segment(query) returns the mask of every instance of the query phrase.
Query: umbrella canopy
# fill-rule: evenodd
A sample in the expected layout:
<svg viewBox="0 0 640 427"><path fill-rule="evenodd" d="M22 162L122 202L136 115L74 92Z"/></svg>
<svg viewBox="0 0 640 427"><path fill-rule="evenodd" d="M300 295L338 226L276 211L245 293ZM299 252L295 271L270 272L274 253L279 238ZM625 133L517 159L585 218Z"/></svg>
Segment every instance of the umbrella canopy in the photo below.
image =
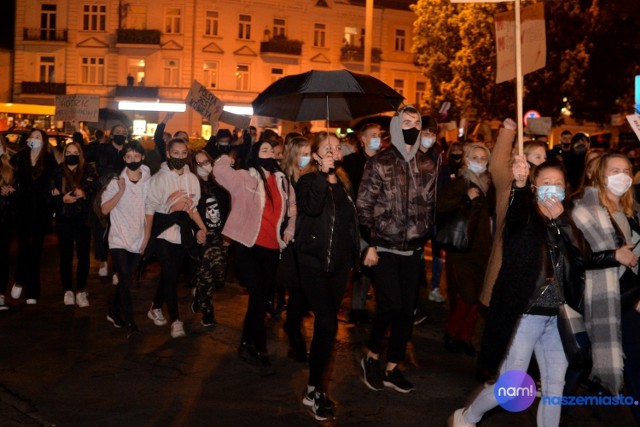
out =
<svg viewBox="0 0 640 427"><path fill-rule="evenodd" d="M292 121L327 120L351 120L355 118L396 110L405 98L383 82L371 76L351 72L347 70L325 71L313 70L306 73L288 76L276 81L264 90L252 103L255 115L271 117Z"/></svg>

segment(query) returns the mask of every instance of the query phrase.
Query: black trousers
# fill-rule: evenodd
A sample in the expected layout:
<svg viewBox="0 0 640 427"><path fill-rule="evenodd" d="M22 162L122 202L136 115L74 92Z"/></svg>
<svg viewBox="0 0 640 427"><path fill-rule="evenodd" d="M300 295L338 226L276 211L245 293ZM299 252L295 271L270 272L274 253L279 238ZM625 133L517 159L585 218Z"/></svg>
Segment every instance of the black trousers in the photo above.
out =
<svg viewBox="0 0 640 427"><path fill-rule="evenodd" d="M16 273L16 282L23 287L23 297L26 299L39 299L41 290L40 271L41 258L46 231L42 227L34 226L24 225L18 228L18 253Z"/></svg>
<svg viewBox="0 0 640 427"><path fill-rule="evenodd" d="M416 251L412 255L406 256L385 252L378 252L379 262L374 268L375 279L374 287L376 294L377 310L369 342L369 348L373 353L380 354L383 349L383 341L387 330L390 329L387 356L387 362L398 363L404 360L406 352L406 346L411 337L419 283L419 276L421 272L420 259L422 251Z"/></svg>
<svg viewBox="0 0 640 427"><path fill-rule="evenodd" d="M179 319L179 313L177 299L177 286L179 270L182 266L186 252L184 248L181 244L174 244L162 239L158 238L156 242L156 251L161 267L161 278L156 293L153 304L153 308L161 308L166 302L170 320L172 322Z"/></svg>
<svg viewBox="0 0 640 427"><path fill-rule="evenodd" d="M345 291L350 271L350 266L346 265L329 273L319 269L299 264L300 282L304 294L314 314L314 332L309 355L309 377L308 384L326 391L327 377L327 367L329 366L338 326L337 314Z"/></svg>
<svg viewBox="0 0 640 427"><path fill-rule="evenodd" d="M60 254L60 271L62 283L65 291L72 291L73 275L73 262L74 248L77 256L76 286L77 292L84 291L86 287L90 264L90 248L91 232L89 226L83 221L77 221L73 222L56 222L56 228L59 242Z"/></svg>
<svg viewBox="0 0 640 427"><path fill-rule="evenodd" d="M243 326L242 341L254 346L256 351L265 354L267 353L265 316L268 306L269 294L275 275L278 262L279 250L275 249L269 249L255 245L250 248L238 243L234 243L234 253L238 277L249 292L249 300Z"/></svg>
<svg viewBox="0 0 640 427"><path fill-rule="evenodd" d="M131 289L132 277L140 261L141 254L128 252L126 249L111 249L110 251L114 268L118 276L118 284L113 297L110 302L110 313L118 313L122 312L124 320L128 323L133 323L133 306L131 294Z"/></svg>
<svg viewBox="0 0 640 427"><path fill-rule="evenodd" d="M7 223L2 223L0 226L0 261L0 285L0 295L5 295L6 293L9 278L10 264L11 266L10 257L10 250L12 234L12 227Z"/></svg>
<svg viewBox="0 0 640 427"><path fill-rule="evenodd" d="M90 226L94 244L94 257L99 261L103 262L107 261L108 249L108 242L107 229L102 226L100 222L95 213L91 212L89 214L89 224Z"/></svg>

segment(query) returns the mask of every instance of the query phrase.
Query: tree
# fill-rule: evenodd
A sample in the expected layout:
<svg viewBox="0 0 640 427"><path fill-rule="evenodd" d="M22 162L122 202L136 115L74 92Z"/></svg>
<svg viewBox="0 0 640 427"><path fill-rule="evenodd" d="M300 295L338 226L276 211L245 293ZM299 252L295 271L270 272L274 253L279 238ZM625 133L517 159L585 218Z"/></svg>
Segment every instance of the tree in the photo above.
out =
<svg viewBox="0 0 640 427"><path fill-rule="evenodd" d="M605 7L597 0L545 0L545 11L547 46L546 67L525 76L524 83L525 88L524 109L535 109L559 122L562 118L561 110L566 104L564 99L571 103L573 117L605 122L611 113L628 111L633 87L633 75L640 71L636 60L640 55L640 46L637 29L640 24L640 4L623 0L608 0ZM471 107L497 118L512 117L515 111L515 95L514 82L495 83L495 64L494 15L514 7L507 3L451 4L449 0L420 0L411 8L418 15L414 25L414 51L418 63L429 80L431 93L427 95L424 107L433 114L444 100L452 101L458 114ZM522 1L523 8L538 1Z"/></svg>

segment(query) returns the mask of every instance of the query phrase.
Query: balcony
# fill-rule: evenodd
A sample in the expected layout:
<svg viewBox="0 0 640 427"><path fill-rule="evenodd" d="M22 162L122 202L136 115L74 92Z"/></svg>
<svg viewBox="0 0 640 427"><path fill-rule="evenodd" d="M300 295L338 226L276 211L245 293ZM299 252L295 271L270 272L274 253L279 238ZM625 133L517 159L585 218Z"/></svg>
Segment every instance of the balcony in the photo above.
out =
<svg viewBox="0 0 640 427"><path fill-rule="evenodd" d="M161 32L159 30L133 29L117 29L117 44L129 44L152 45L160 45Z"/></svg>
<svg viewBox="0 0 640 427"><path fill-rule="evenodd" d="M159 99L159 87L143 86L116 86L115 97L118 98L148 98Z"/></svg>
<svg viewBox="0 0 640 427"><path fill-rule="evenodd" d="M260 51L262 54L267 53L275 53L300 56L302 52L302 46L303 42L298 40L291 40L284 36L275 36L269 40L261 42Z"/></svg>
<svg viewBox="0 0 640 427"><path fill-rule="evenodd" d="M341 49L341 54L340 58L341 62L364 62L364 48L355 46L343 46ZM373 48L371 51L371 61L374 63L380 63L382 59L381 57L382 53L381 49Z"/></svg>
<svg viewBox="0 0 640 427"><path fill-rule="evenodd" d="M23 28L23 39L26 41L51 41L66 42L68 39L68 30L66 29L33 28Z"/></svg>
<svg viewBox="0 0 640 427"><path fill-rule="evenodd" d="M66 83L33 82L29 82L23 81L21 84L22 94L28 94L61 95L66 95Z"/></svg>

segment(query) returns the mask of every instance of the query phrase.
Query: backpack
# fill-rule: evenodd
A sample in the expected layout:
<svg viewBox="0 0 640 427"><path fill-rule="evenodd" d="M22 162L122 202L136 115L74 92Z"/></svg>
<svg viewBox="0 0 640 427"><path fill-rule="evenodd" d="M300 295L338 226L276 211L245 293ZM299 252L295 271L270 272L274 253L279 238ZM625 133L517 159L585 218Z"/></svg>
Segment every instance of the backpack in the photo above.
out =
<svg viewBox="0 0 640 427"><path fill-rule="evenodd" d="M93 210L100 224L104 228L108 228L109 224L109 216L107 213L106 215L102 213L102 196L104 192L112 180L119 179L119 174L111 172L100 177L99 176L98 183L100 186L99 190L96 192L95 197L93 203Z"/></svg>

